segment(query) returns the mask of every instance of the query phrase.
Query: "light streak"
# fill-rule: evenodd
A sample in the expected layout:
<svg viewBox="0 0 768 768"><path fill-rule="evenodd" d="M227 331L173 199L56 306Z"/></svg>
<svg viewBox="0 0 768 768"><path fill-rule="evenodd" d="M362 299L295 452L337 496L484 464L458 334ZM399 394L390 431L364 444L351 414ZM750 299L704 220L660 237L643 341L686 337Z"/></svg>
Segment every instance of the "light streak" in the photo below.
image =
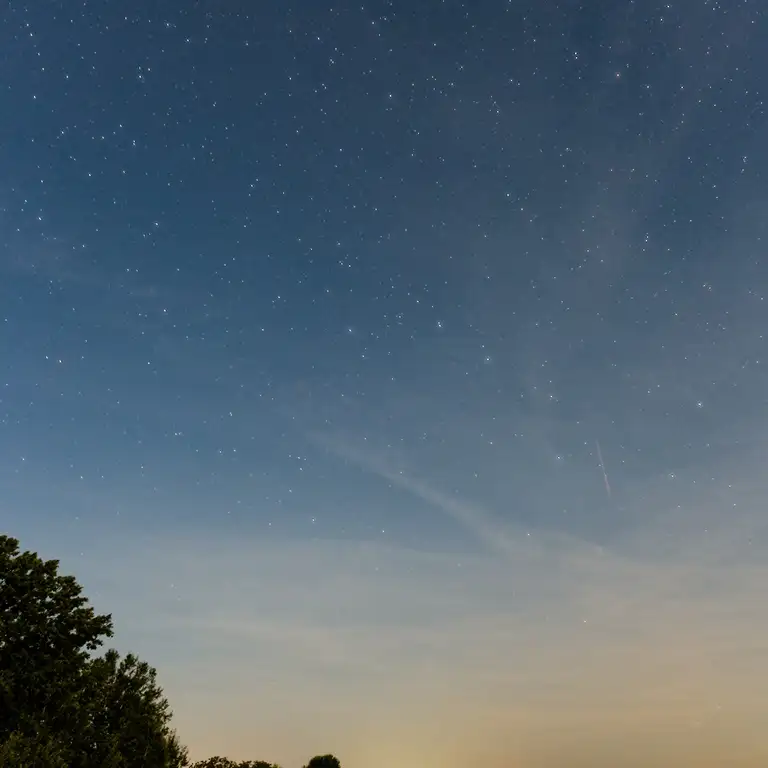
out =
<svg viewBox="0 0 768 768"><path fill-rule="evenodd" d="M611 498L611 490L607 473L605 467L600 446L599 441L595 440L599 462L600 467L603 475L606 492L609 499Z"/></svg>

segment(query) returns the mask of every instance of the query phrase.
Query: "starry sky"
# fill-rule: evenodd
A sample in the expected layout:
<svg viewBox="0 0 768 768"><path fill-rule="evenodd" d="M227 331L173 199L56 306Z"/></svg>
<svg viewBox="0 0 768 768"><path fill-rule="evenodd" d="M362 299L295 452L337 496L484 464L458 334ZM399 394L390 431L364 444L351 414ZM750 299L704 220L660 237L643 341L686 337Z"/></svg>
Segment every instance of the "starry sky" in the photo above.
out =
<svg viewBox="0 0 768 768"><path fill-rule="evenodd" d="M314 753L331 751L357 768L458 766L480 761L491 768L764 766L768 760L764 586L768 582L765 450L768 445L768 260L768 147L765 142L768 11L758 0L643 2L386 0L352 3L173 0L135 3L8 0L0 18L0 527L79 578L97 608L114 613L117 648L137 652L157 668L193 758L219 753L298 766Z"/></svg>

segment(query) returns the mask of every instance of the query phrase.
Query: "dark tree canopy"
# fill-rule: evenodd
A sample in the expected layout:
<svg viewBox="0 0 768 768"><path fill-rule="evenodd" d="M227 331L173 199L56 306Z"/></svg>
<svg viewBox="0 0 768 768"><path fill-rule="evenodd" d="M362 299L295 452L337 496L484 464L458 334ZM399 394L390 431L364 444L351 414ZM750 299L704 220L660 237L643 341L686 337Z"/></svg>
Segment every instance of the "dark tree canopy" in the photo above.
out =
<svg viewBox="0 0 768 768"><path fill-rule="evenodd" d="M112 635L112 621L109 615L97 615L81 594L81 588L73 577L58 575L58 560L44 561L32 552L20 552L18 540L0 535L0 687L2 698L0 706L0 744L5 742L17 730L26 738L41 729L50 733L67 732L77 721L81 703L82 683L90 653L101 645L104 639Z"/></svg>
<svg viewBox="0 0 768 768"><path fill-rule="evenodd" d="M92 693L92 715L89 719L89 733L93 733L98 752L104 760L108 760L110 751L123 755L141 755L147 766L179 767L186 764L186 752L169 729L171 714L169 705L157 683L156 670L130 653L121 660L116 650L108 650L103 657L91 661L89 687ZM100 736L108 734L110 740L106 743Z"/></svg>
<svg viewBox="0 0 768 768"><path fill-rule="evenodd" d="M121 660L118 653L112 649L102 657L91 656L113 632L110 615L96 615L73 576L58 575L58 560L43 561L36 553L20 552L18 540L0 535L0 766L23 768L179 768L187 764L186 752L170 729L170 709L156 681L156 671L130 654Z"/></svg>
<svg viewBox="0 0 768 768"><path fill-rule="evenodd" d="M20 731L15 731L0 744L0 766L16 766L20 768L70 768L67 759L67 752L64 747L53 738L44 734L23 735Z"/></svg>
<svg viewBox="0 0 768 768"><path fill-rule="evenodd" d="M313 757L306 766L306 768L341 768L340 760L332 754L326 754Z"/></svg>
<svg viewBox="0 0 768 768"><path fill-rule="evenodd" d="M18 540L0 534L0 768L185 768L190 765L187 752L171 729L171 710L157 679L156 670L130 653L122 658L115 649L98 656L93 655L112 634L112 616L95 614L74 577L60 575L58 560L43 561L35 552L20 552ZM191 768L280 768L275 764L257 760L234 761L224 757L212 757L195 763ZM313 757L305 768L340 768L340 761L329 754Z"/></svg>

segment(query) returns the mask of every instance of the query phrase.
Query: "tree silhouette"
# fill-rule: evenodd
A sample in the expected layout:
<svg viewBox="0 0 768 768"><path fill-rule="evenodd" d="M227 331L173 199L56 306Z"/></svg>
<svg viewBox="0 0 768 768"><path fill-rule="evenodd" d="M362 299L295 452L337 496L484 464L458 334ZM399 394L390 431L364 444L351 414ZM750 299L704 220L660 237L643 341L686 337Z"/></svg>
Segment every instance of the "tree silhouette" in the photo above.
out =
<svg viewBox="0 0 768 768"><path fill-rule="evenodd" d="M186 768L189 764L187 753L170 727L171 709L157 681L156 670L130 653L122 659L116 650L108 650L101 656L92 655L112 633L111 615L96 615L74 577L58 574L58 560L43 561L35 552L20 552L18 540L0 534L0 768ZM266 761L235 761L219 756L197 762L190 768L280 768ZM341 768L339 760L329 753L313 757L304 768Z"/></svg>
<svg viewBox="0 0 768 768"><path fill-rule="evenodd" d="M58 560L43 561L36 553L19 551L19 541L3 534L0 538L0 766L19 768L177 768L187 765L186 751L169 728L170 710L156 681L156 671L130 654L121 661L116 651L109 651L101 658L90 655L113 633L110 615L97 615L82 595L82 588L72 576L58 575Z"/></svg>
<svg viewBox="0 0 768 768"><path fill-rule="evenodd" d="M316 756L311 759L305 768L342 768L338 758L331 754L327 754L320 756Z"/></svg>
<svg viewBox="0 0 768 768"><path fill-rule="evenodd" d="M110 615L97 615L81 594L81 588L72 576L58 576L58 560L44 561L32 552L19 552L18 540L0 535L0 744L5 742L17 730L16 745L42 728L50 733L70 729L77 720L80 707L81 680L90 652L99 647L105 638L112 636L112 623Z"/></svg>
<svg viewBox="0 0 768 768"><path fill-rule="evenodd" d="M130 653L121 660L116 650L108 650L104 656L91 661L89 688L92 692L88 735L93 734L92 742L98 745L95 749L104 760L109 760L109 753L141 756L142 765L178 768L187 764L186 752L170 729L171 714L169 705L157 683L156 670Z"/></svg>
<svg viewBox="0 0 768 768"><path fill-rule="evenodd" d="M217 756L196 762L190 768L279 768L279 766L263 761L250 761L246 760L238 762L224 757Z"/></svg>

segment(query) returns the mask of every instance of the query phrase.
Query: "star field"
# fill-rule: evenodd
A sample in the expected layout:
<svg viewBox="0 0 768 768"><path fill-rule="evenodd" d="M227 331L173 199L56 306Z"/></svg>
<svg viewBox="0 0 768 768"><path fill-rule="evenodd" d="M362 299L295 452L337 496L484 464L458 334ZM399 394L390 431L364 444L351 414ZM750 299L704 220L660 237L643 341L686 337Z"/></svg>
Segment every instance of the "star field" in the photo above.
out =
<svg viewBox="0 0 768 768"><path fill-rule="evenodd" d="M768 437L765 92L767 13L758 1L540 3L378 0L363 4L207 2L13 2L0 11L0 510L4 530L72 566L115 615L119 636L159 668L191 749L290 762L306 735L292 713L322 685L340 714L321 723L358 766L375 766L408 757L384 747L398 740L419 765L479 758L493 765L611 765L629 742L643 766L735 756L741 733L768 715L747 688L768 666L756 650L742 689L720 677L764 619L749 611L766 556L761 459ZM200 730L210 691L257 711L237 681L270 668L273 708L257 741L231 709ZM638 669L672 660L712 694L668 696ZM633 650L620 703L603 690L626 636L646 638ZM492 703L459 715L443 702L448 679ZM582 740L550 752L548 730L572 727ZM216 638L224 624L239 638L193 650L189 632ZM488 676L471 646L468 624L487 636ZM438 731L460 728L468 740L430 752ZM370 722L357 721L374 685L384 691ZM678 744L637 701L682 727ZM326 648L334 674L322 678L311 648ZM562 661L589 648L608 648L604 661ZM727 648L707 639L714 625L734 628ZM350 644L381 660L390 680L352 653ZM736 766L757 766L768 754L763 741ZM211 677L205 693L187 680L191 668ZM276 648L245 658L254 636ZM404 705L422 734L396 724ZM708 741L689 724L710 719ZM243 630L244 611L267 623ZM594 721L564 703L572 694ZM125 586L140 571L143 588Z"/></svg>

